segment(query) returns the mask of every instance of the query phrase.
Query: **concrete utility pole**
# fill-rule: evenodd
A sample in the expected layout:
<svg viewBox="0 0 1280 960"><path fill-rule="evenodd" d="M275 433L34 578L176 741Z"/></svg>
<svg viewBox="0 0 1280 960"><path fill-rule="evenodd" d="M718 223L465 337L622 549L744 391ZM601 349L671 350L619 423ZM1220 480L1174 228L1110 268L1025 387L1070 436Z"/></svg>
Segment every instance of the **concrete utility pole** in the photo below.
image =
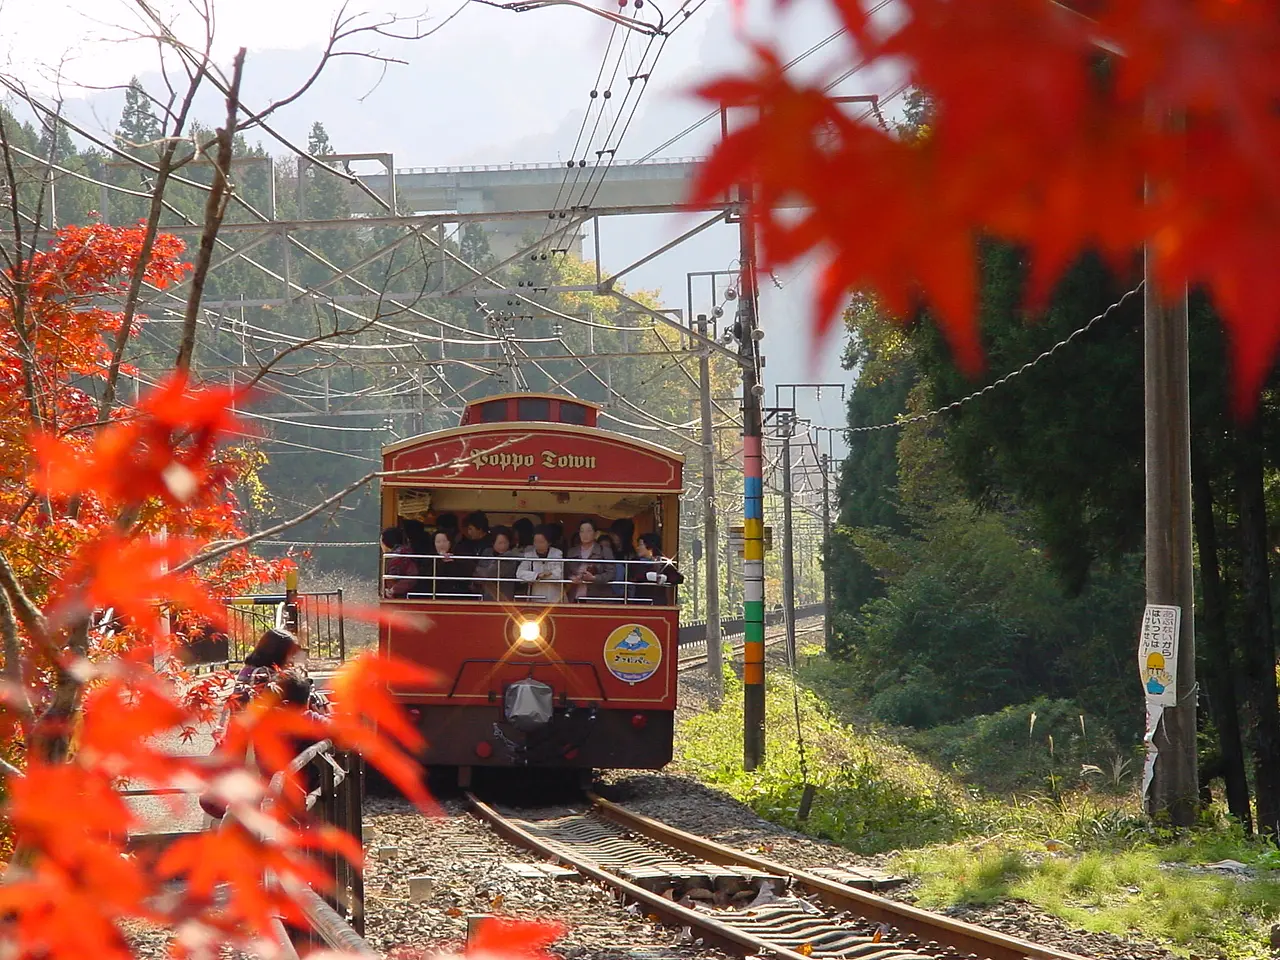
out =
<svg viewBox="0 0 1280 960"><path fill-rule="evenodd" d="M765 753L765 708L763 464L762 452L763 430L762 405L764 386L759 381L759 344L757 338L757 299L753 232L745 210L740 218L741 278L739 302L739 350L742 358L743 394L744 506L743 566L744 653L743 660L744 704L744 769L753 771L763 762Z"/></svg>
<svg viewBox="0 0 1280 960"><path fill-rule="evenodd" d="M795 605L794 534L792 508L793 493L792 482L792 439L795 421L793 412L781 411L778 416L782 446L781 463L783 475L782 482L783 509L783 599L786 642L789 657L793 663L796 655Z"/></svg>
<svg viewBox="0 0 1280 960"><path fill-rule="evenodd" d="M719 710L723 701L723 670L720 613L718 539L718 529L715 484L715 449L712 416L710 360L710 350L704 347L699 356L701 423L701 437L703 452L704 539L705 573L707 666L709 683L709 704L713 710ZM698 314L698 333L705 339L708 333L708 322L706 314Z"/></svg>
<svg viewBox="0 0 1280 960"><path fill-rule="evenodd" d="M1194 590L1192 550L1187 296L1184 288L1165 301L1153 283L1150 248L1145 255L1144 346L1146 507L1146 603L1181 607L1176 680L1177 706L1166 706L1153 742L1158 752L1148 799L1150 813L1167 813L1175 825L1192 826L1198 814L1198 783L1196 741L1196 672L1194 626Z"/></svg>
<svg viewBox="0 0 1280 960"><path fill-rule="evenodd" d="M829 455L823 454L820 459L822 482L822 517L823 533L821 549L823 577L824 633L824 647L830 655L832 648L830 572L827 567L829 552L829 542L831 530L829 492L829 479L831 460Z"/></svg>

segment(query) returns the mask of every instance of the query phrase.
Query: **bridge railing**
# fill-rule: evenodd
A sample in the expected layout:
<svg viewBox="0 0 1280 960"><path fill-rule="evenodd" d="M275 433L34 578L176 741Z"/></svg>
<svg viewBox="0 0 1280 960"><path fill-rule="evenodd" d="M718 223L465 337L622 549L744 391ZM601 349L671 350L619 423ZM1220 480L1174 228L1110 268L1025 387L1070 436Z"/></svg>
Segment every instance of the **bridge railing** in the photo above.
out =
<svg viewBox="0 0 1280 960"><path fill-rule="evenodd" d="M396 177L418 174L437 174L514 171L552 169L568 169L565 162L539 162L522 164L518 163L424 167L396 168ZM649 160L619 160L612 163L613 168L656 166L674 164L700 163L706 158L700 157L675 157L673 158L656 158ZM372 176L386 176L380 174Z"/></svg>

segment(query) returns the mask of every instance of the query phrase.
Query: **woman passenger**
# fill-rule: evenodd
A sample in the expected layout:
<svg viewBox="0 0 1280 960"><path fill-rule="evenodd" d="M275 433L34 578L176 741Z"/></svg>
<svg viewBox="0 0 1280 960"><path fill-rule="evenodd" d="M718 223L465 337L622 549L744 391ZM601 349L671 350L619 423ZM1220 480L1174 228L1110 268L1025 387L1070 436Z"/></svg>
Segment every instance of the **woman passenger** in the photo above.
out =
<svg viewBox="0 0 1280 960"><path fill-rule="evenodd" d="M496 526L491 529L492 546L486 547L481 554L475 570L476 587L486 600L509 602L514 599L516 586L515 576L520 563L517 552L512 550L512 533L506 526Z"/></svg>
<svg viewBox="0 0 1280 960"><path fill-rule="evenodd" d="M597 535L593 521L584 517L578 524L578 540L566 553L565 576L569 583L569 599L574 601L592 598L612 597L610 583L614 570L613 553L611 546L597 542Z"/></svg>
<svg viewBox="0 0 1280 960"><path fill-rule="evenodd" d="M520 565L517 572L517 578L529 584L529 598L546 603L560 603L562 599L564 570L562 551L551 543L552 531L545 524L534 529L532 544L525 552L526 559Z"/></svg>
<svg viewBox="0 0 1280 960"><path fill-rule="evenodd" d="M412 548L404 531L398 527L390 527L381 532L380 547L384 557L384 572L381 584L382 596L389 599L403 599L411 592L421 588L420 569L416 561L406 554L412 554Z"/></svg>
<svg viewBox="0 0 1280 960"><path fill-rule="evenodd" d="M626 598L630 596L627 587L629 565L627 561L635 561L636 555L633 544L634 522L629 518L619 518L611 523L608 535L616 564L611 586L615 596Z"/></svg>
<svg viewBox="0 0 1280 960"><path fill-rule="evenodd" d="M435 535L434 542L436 557L432 560L433 566L432 572L434 590L433 595L437 598L448 598L469 593L470 563L455 556L454 552L455 542L450 533L443 529L438 529Z"/></svg>
<svg viewBox="0 0 1280 960"><path fill-rule="evenodd" d="M512 524L513 539L512 550L524 552L533 544L534 525L528 517L521 517Z"/></svg>
<svg viewBox="0 0 1280 960"><path fill-rule="evenodd" d="M671 588L684 582L684 578L671 560L661 556L661 540L657 533L647 533L640 536L637 546L638 557L643 562L631 565L630 586L631 596L638 599L646 599L657 605L669 605L671 601Z"/></svg>

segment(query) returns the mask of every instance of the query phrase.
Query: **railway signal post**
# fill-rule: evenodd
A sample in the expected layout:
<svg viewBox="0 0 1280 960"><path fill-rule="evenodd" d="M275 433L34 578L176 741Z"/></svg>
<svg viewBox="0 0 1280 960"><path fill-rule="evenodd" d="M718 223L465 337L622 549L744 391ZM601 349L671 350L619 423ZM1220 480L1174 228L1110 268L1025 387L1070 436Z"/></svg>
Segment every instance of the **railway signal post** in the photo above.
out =
<svg viewBox="0 0 1280 960"><path fill-rule="evenodd" d="M744 651L743 658L744 706L744 769L755 770L763 762L765 752L764 625L763 441L762 399L765 391L761 381L759 341L757 334L757 292L755 272L754 241L750 219L744 214L739 219L742 273L738 302L739 344L743 381L744 532L743 541Z"/></svg>

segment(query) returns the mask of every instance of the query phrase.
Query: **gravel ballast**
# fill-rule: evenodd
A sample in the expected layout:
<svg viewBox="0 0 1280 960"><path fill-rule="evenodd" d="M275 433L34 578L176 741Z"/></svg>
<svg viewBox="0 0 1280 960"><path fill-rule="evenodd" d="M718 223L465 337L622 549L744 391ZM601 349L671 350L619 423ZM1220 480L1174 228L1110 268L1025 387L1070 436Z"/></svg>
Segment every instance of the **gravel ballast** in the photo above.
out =
<svg viewBox="0 0 1280 960"><path fill-rule="evenodd" d="M370 800L365 812L366 866L366 937L373 948L389 956L462 948L465 939L468 915L499 914L526 919L555 919L566 925L566 934L552 946L552 952L569 960L721 960L726 955L690 940L680 930L652 923L635 910L621 906L612 893L586 880L527 879L517 875L506 864L541 862L496 836L488 826L466 814L460 801L444 801L442 817L424 818L403 801ZM410 899L410 878L427 878L414 882L415 892L430 891L420 902Z"/></svg>

